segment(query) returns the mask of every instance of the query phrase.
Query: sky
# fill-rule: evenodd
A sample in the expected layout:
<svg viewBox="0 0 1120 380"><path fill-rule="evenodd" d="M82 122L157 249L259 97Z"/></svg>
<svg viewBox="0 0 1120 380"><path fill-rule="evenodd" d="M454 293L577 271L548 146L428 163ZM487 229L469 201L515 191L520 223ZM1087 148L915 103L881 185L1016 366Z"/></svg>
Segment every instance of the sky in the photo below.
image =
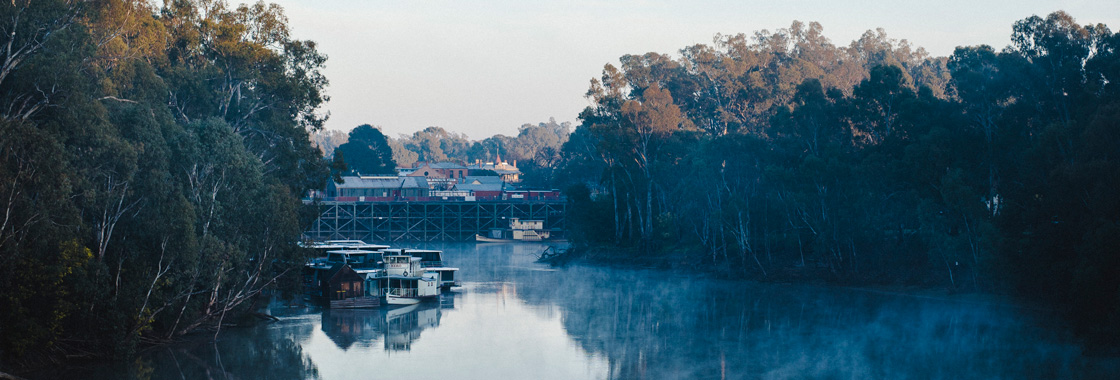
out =
<svg viewBox="0 0 1120 380"><path fill-rule="evenodd" d="M599 76L605 63L616 64L624 54L665 53L679 58L679 49L696 44L711 44L714 36L787 28L795 20L820 22L832 44L845 46L868 30L883 27L890 38L907 40L935 56L948 56L956 46L987 44L999 49L1009 44L1012 24L1031 15L1043 16L1063 9L1081 24L1105 23L1115 32L1120 28L1120 1L1049 1L1027 0L1008 1L794 0L787 1L583 0L562 1L526 0L265 0L285 7L292 38L317 41L319 51L329 56L324 73L331 82L325 93L332 98L322 109L331 113L325 128L347 131L361 124L379 125L388 136L397 136L435 125L478 141L496 134L515 136L521 124L546 122L551 118L578 124L578 113L590 104L584 96L591 79Z"/></svg>

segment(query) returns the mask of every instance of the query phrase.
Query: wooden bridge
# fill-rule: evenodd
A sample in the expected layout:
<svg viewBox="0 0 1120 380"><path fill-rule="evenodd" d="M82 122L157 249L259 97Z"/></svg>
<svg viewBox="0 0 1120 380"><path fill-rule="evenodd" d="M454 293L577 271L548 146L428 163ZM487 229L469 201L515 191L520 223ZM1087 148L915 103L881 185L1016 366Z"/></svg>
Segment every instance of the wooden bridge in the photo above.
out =
<svg viewBox="0 0 1120 380"><path fill-rule="evenodd" d="M424 201L420 202L398 201L365 202L355 201L326 201L318 203L319 217L304 234L305 239L316 241L346 239L356 239L368 242L422 241L473 241L475 234L485 234L492 228L509 228L509 219L518 218L525 220L543 220L545 228L551 230L552 237L564 237L566 208L566 202L562 200L510 200L506 201Z"/></svg>

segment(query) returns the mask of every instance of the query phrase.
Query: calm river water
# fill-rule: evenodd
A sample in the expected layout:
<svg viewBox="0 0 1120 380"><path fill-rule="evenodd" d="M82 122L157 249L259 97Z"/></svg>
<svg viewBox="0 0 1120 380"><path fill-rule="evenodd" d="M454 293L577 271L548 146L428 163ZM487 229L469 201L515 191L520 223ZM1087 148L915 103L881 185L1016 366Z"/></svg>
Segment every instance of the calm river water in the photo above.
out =
<svg viewBox="0 0 1120 380"><path fill-rule="evenodd" d="M1087 357L1042 314L998 300L951 297L933 297L837 288L697 279L651 271L580 267L553 269L533 262L545 246L534 244L416 244L403 247L444 249L446 263L460 268L464 286L432 303L392 309L334 311L277 304L270 309L281 321L223 332L218 342L204 340L155 349L124 365L83 371L82 378L186 379L660 379L823 378L851 379L1066 378L1115 378L1120 372L1117 359Z"/></svg>

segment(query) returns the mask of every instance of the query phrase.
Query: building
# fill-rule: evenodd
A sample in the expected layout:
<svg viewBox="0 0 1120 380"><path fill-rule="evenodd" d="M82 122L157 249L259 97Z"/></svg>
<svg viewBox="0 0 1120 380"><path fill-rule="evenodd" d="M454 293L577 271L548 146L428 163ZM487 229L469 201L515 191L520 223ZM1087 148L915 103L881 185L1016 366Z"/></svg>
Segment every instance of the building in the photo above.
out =
<svg viewBox="0 0 1120 380"><path fill-rule="evenodd" d="M415 169L406 177L425 178L430 190L449 190L453 188L457 181L447 174L457 174L459 173L448 169L438 169L429 164L423 164Z"/></svg>
<svg viewBox="0 0 1120 380"><path fill-rule="evenodd" d="M422 176L407 176L403 177L391 176L342 176L343 183L337 183L331 182L328 186L326 195L340 201L353 200L363 201L368 200L392 200L405 198L428 197L430 188L426 178Z"/></svg>
<svg viewBox="0 0 1120 380"><path fill-rule="evenodd" d="M428 165L431 169L451 179L460 179L465 178L468 174L468 167L461 164L450 162L439 162L437 163L433 163Z"/></svg>
<svg viewBox="0 0 1120 380"><path fill-rule="evenodd" d="M477 171L482 170L486 170L495 172L500 177L502 181L510 183L516 183L520 182L519 177L521 173L516 166L516 159L512 164L502 161L500 157L494 162L485 162L487 163L478 162L467 167L468 169Z"/></svg>
<svg viewBox="0 0 1120 380"><path fill-rule="evenodd" d="M508 184L499 177L495 176L468 176L462 180L456 185L455 190L466 192L477 200L493 200L500 199L503 192L513 189L512 185Z"/></svg>

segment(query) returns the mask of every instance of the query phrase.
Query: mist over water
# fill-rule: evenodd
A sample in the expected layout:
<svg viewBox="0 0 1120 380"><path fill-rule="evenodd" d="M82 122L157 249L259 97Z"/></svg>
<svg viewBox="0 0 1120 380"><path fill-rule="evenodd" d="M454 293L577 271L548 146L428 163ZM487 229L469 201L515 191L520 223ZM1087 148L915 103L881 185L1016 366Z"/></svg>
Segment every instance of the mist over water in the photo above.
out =
<svg viewBox="0 0 1120 380"><path fill-rule="evenodd" d="M1120 364L1116 358L1086 357L1045 312L1020 307L998 298L967 296L930 296L827 287L723 281L650 271L577 266L555 270L533 262L544 246L533 244L427 244L412 247L445 249L445 261L460 268L463 287L435 302L402 308L365 310L325 310L274 304L271 310L279 322L224 332L217 342L206 340L154 349L132 362L112 368L95 369L80 375L108 378L319 378L328 379L379 378L691 379L786 378L1108 378L1120 372Z"/></svg>

